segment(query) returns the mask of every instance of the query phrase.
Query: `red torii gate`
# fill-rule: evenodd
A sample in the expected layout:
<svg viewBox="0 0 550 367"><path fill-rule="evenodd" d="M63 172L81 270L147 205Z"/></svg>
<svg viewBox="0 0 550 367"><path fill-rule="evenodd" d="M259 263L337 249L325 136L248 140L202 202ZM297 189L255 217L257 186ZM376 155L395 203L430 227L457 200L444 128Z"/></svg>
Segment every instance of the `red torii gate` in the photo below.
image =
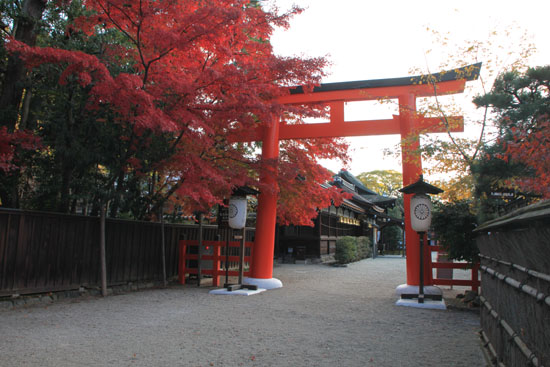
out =
<svg viewBox="0 0 550 367"><path fill-rule="evenodd" d="M279 140L396 134L401 134L403 178L403 187L418 180L422 172L421 157L414 153L419 147L419 133L429 133L446 132L447 128L440 118L427 118L417 112L415 98L462 93L465 87L465 82L478 79L481 63L457 69L424 76L324 84L314 88L313 93L304 93L301 87L291 89L290 94L279 98L281 104L299 104L322 103L330 106L330 123L322 123L289 125L284 122L274 121L267 122L256 140L262 140L262 159L277 159L279 155ZM282 287L282 283L278 279L272 278L276 219L277 194L265 191L259 195L256 230L251 273L251 277L245 279L245 284L257 284L260 288L271 289ZM381 99L399 99L399 114L390 119L359 121L344 121L344 103L352 101L380 100ZM407 286L418 286L420 274L419 263L419 236L410 226L410 195L404 195L405 210L406 246ZM453 124L449 127L452 132L463 132L463 116L455 116L448 119ZM276 173L272 170L264 174L261 179L264 183L276 186ZM424 279L426 285L432 285L432 276L429 269L425 269Z"/></svg>

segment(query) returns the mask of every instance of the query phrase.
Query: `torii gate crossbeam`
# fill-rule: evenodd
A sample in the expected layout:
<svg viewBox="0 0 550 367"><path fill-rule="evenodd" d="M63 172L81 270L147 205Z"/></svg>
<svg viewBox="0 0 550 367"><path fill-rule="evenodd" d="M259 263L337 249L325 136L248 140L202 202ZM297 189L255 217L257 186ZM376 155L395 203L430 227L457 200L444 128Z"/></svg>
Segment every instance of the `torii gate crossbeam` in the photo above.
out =
<svg viewBox="0 0 550 367"><path fill-rule="evenodd" d="M290 94L279 98L281 104L301 104L324 103L330 105L330 123L322 123L290 125L283 122L269 121L248 140L262 140L262 158L268 160L277 159L279 154L279 141L289 139L321 138L376 135L401 134L403 178L403 187L417 181L422 172L421 156L413 153L419 149L419 134L424 133L433 133L450 131L457 132L463 131L463 118L459 116L449 117L450 127L438 118L427 118L419 114L416 109L416 98L462 93L467 81L478 79L481 63L458 69L425 76L325 84L315 88L312 93L304 93L301 87L291 89ZM246 279L246 283L258 285L262 288L271 289L281 287L282 283L276 279L272 278L277 200L275 191L260 193L257 217L256 232L251 273L251 277ZM378 99L398 99L400 113L391 119L362 121L344 121L344 103L352 101L380 100ZM419 238L416 232L412 230L410 222L410 195L404 195L405 211L407 285L418 286L420 277L419 260ZM268 171L261 178L265 184L276 186L276 172ZM432 276L428 269L424 270L425 285L432 285Z"/></svg>

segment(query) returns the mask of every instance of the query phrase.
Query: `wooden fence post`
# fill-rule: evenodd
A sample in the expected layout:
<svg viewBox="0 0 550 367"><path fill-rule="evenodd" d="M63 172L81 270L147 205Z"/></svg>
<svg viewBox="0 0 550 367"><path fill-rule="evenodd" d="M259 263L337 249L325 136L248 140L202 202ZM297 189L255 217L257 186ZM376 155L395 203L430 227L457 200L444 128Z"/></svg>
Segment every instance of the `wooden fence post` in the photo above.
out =
<svg viewBox="0 0 550 367"><path fill-rule="evenodd" d="M214 241L212 242L213 250L213 255L214 255L212 268L213 272L212 277L213 281L212 285L216 287L218 287L219 283L220 271L220 262L221 246L221 242L219 241Z"/></svg>
<svg viewBox="0 0 550 367"><path fill-rule="evenodd" d="M202 258L203 250L202 252L203 242L203 214L202 212L198 214L199 226L199 235L198 256L198 277L197 284L200 288L201 285L202 273Z"/></svg>
<svg viewBox="0 0 550 367"><path fill-rule="evenodd" d="M472 263L471 275L472 285L472 291L478 293L479 289L478 290L479 284L479 277L478 272L480 265L480 263Z"/></svg>
<svg viewBox="0 0 550 367"><path fill-rule="evenodd" d="M106 213L108 204L103 204L103 202L100 206L100 252L101 274L101 292L103 297L107 296L107 289L106 256L106 243L105 239L106 225Z"/></svg>
<svg viewBox="0 0 550 367"><path fill-rule="evenodd" d="M166 264L165 241L165 226L163 214L163 206L160 206L159 211L160 220L161 224L161 250L163 278L163 283L164 287L167 287L167 283Z"/></svg>
<svg viewBox="0 0 550 367"><path fill-rule="evenodd" d="M185 284L186 264L187 259L186 255L187 251L187 245L186 240L180 240L179 243L179 254L178 275L180 284Z"/></svg>

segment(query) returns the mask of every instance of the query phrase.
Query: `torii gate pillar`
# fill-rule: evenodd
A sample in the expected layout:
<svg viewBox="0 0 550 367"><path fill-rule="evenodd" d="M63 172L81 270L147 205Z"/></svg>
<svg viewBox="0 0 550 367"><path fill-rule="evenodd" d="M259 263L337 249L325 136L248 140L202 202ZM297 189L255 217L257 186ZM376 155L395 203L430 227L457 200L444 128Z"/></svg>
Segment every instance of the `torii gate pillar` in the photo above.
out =
<svg viewBox="0 0 550 367"><path fill-rule="evenodd" d="M422 173L422 165L421 156L418 152L420 147L420 142L416 124L417 111L416 108L416 96L412 94L399 95L399 106L402 154L402 165L403 187L407 186L417 181ZM420 271L420 256L419 252L420 244L420 239L418 233L412 229L410 215L410 208L411 194L404 194L404 205L406 248L406 267L407 283L398 287L396 292L400 295L405 294L418 294L418 290ZM430 266L425 266L423 270L423 278L427 285L426 290L426 294L432 294L441 295L441 291L436 287L430 286L433 282L433 278ZM429 264L428 257L432 254L428 251L424 251L424 264Z"/></svg>
<svg viewBox="0 0 550 367"><path fill-rule="evenodd" d="M272 277L276 220L277 200L278 196L277 173L277 162L279 154L279 120L272 116L272 120L265 126L262 142L262 159L265 163L263 169L260 179L265 185L267 189L262 190L258 197L258 206L256 222L256 232L255 243L252 255L252 261L251 276L244 279L245 284L257 285L259 288L268 289L273 289L282 287L282 281Z"/></svg>

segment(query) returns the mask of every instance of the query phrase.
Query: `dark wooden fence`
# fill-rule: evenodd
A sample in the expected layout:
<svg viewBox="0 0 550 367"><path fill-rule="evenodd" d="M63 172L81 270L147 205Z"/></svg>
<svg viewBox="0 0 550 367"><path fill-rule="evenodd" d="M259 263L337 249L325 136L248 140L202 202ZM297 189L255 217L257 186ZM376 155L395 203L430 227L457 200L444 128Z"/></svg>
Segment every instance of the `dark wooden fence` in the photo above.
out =
<svg viewBox="0 0 550 367"><path fill-rule="evenodd" d="M482 309L481 314L482 338L495 366L550 366L550 201L545 201L516 211L494 221L486 223L477 229L477 243L480 251L481 265L481 297Z"/></svg>
<svg viewBox="0 0 550 367"><path fill-rule="evenodd" d="M0 295L39 293L100 286L100 262L99 237L100 222L98 217L81 216L5 209L0 209ZM161 237L161 224L157 223L106 219L106 243L107 285L111 286L136 282L159 281L163 279ZM178 243L180 239L195 240L199 237L199 225L187 225L165 224L166 273L168 279L177 277L179 256L178 251ZM203 240L225 240L226 236L234 236L231 231L217 229L217 226L205 225L203 229ZM252 240L255 231L249 230L247 234L248 240Z"/></svg>

